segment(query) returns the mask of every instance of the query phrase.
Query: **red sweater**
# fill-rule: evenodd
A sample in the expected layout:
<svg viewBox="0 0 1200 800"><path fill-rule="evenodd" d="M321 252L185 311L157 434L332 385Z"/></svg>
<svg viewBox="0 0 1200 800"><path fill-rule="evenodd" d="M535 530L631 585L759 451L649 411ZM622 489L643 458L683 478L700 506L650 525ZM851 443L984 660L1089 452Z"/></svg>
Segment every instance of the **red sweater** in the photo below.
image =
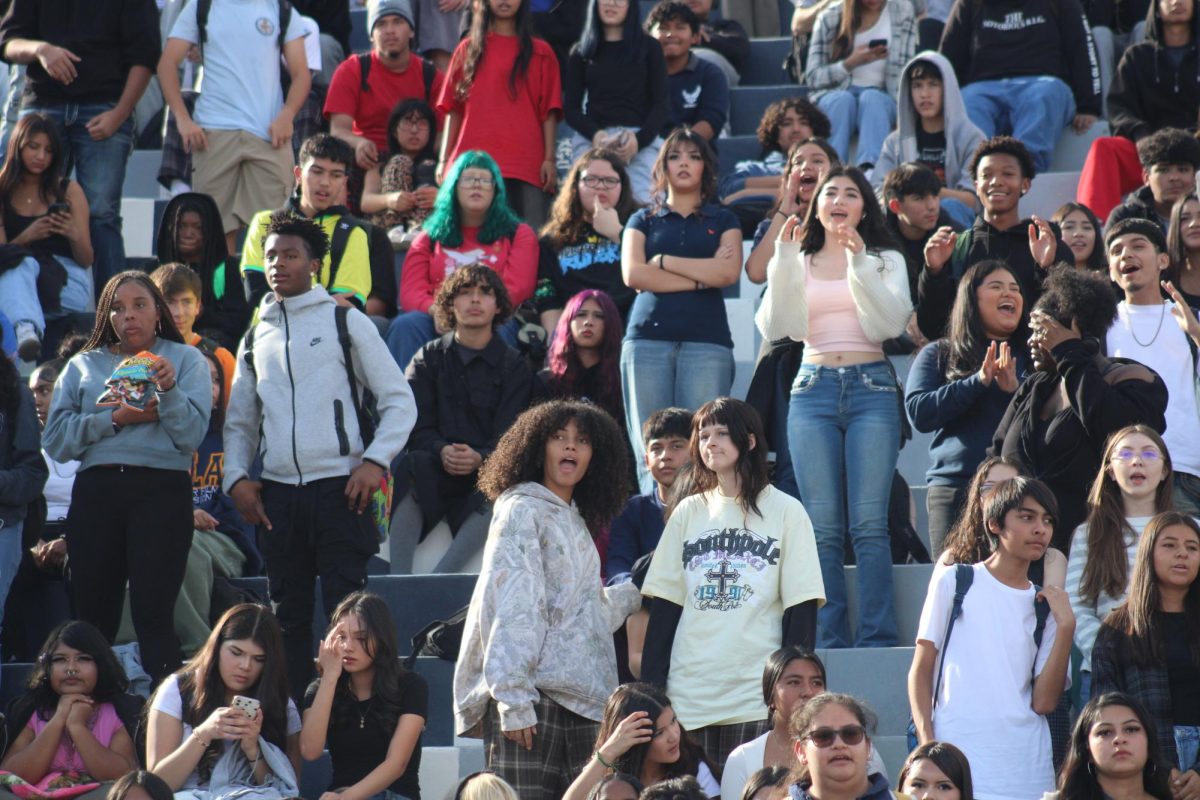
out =
<svg viewBox="0 0 1200 800"><path fill-rule="evenodd" d="M435 294L445 278L461 267L477 263L491 268L499 274L508 291L513 307L517 306L532 297L536 282L539 253L537 237L532 228L522 222L512 238L502 238L490 244L482 244L477 240L478 228L463 227L463 242L454 248L435 243L424 230L414 239L405 259L401 274L399 305L403 311L429 311Z"/></svg>

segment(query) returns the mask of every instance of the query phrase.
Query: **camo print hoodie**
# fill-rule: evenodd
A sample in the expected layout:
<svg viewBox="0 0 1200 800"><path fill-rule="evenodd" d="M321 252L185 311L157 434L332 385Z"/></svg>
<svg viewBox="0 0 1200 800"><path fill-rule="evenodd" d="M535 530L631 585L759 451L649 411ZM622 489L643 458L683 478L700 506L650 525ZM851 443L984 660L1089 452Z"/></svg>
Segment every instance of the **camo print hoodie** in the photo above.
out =
<svg viewBox="0 0 1200 800"><path fill-rule="evenodd" d="M491 700L497 703L503 731L517 730L537 724L534 707L540 691L562 706L590 720L600 721L607 696L619 685L612 634L640 604L640 593L632 583L605 588L601 585L599 555L584 522L573 504L568 505L540 483L526 482L508 489L496 500L481 571L469 607L454 678L455 731L459 736L481 736L479 725Z"/></svg>

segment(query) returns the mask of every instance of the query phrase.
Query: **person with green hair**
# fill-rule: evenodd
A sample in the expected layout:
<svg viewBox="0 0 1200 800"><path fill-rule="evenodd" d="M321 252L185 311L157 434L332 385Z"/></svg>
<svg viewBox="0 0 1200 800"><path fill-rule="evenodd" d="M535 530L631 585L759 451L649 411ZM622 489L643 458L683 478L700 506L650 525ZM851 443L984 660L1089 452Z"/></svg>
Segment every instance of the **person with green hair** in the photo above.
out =
<svg viewBox="0 0 1200 800"><path fill-rule="evenodd" d="M409 249L401 275L400 302L402 313L393 320L386 334L388 348L402 370L425 343L446 332L437 327L430 310L439 286L454 271L471 263L490 267L500 275L515 308L532 297L536 282L539 251L536 234L509 206L504 182L497 163L485 151L471 150L456 159L439 191L431 213ZM516 346L516 325L510 321L499 328L498 332L509 346Z"/></svg>

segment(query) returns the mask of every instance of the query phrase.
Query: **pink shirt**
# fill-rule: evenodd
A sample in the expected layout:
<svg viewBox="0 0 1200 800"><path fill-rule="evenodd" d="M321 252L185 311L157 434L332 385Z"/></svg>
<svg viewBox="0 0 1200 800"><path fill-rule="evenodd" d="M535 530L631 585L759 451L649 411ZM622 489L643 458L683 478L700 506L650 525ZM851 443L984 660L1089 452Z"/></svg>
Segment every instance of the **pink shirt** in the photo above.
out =
<svg viewBox="0 0 1200 800"><path fill-rule="evenodd" d="M878 353L881 349L879 343L871 341L864 332L858 318L857 308L851 294L848 277L838 280L820 280L813 278L810 271L806 275L806 288L809 319L809 331L805 343L805 355L818 355L831 352L859 352Z"/></svg>
<svg viewBox="0 0 1200 800"><path fill-rule="evenodd" d="M117 731L122 728L123 724L111 703L102 703L97 707L88 724L89 729L101 745L108 747ZM47 774L70 772L86 772L87 768L69 735L64 731ZM35 736L41 733L50 721L41 719L40 715L35 711L26 725L33 730Z"/></svg>

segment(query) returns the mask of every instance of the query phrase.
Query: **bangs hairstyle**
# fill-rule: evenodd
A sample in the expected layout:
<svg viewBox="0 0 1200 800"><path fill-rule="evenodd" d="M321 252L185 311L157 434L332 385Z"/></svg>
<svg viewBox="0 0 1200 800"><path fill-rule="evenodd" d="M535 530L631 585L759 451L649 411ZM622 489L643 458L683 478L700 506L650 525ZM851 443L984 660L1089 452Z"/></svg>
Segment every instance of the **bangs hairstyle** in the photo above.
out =
<svg viewBox="0 0 1200 800"><path fill-rule="evenodd" d="M393 107L387 122L387 141L390 155L404 154L404 151L395 132L401 121L414 117L425 120L429 128L429 136L424 149L413 158L414 163L426 160L436 160L436 142L437 124L434 112L427 102L418 98L408 98L400 101Z"/></svg>
<svg viewBox="0 0 1200 800"><path fill-rule="evenodd" d="M554 330L547 357L547 365L552 386L566 396L578 396L578 385L586 372L578 354L578 347L571 333L571 323L588 301L596 302L604 318L604 332L599 349L599 396L592 398L615 419L623 419L624 413L619 365L623 331L620 321L620 314L610 296L602 290L588 289L574 295L566 303Z"/></svg>
<svg viewBox="0 0 1200 800"><path fill-rule="evenodd" d="M897 245L886 223L886 219L872 187L862 172L856 167L839 165L830 168L825 177L817 186L805 216L800 248L804 252L816 253L824 246L826 232L817 214L821 195L830 182L839 177L847 178L854 184L860 195L863 203L862 215L857 228L867 251L876 253L885 249L895 249Z"/></svg>
<svg viewBox="0 0 1200 800"><path fill-rule="evenodd" d="M501 438L495 449L479 469L478 488L493 502L506 490L521 483L544 481L546 445L552 435L574 421L580 433L588 437L592 448L592 456L584 476L575 486L572 498L583 518L593 532L608 524L624 507L630 484L629 467L624 436L610 415L595 404L568 400L557 400L537 405L523 412Z"/></svg>
<svg viewBox="0 0 1200 800"><path fill-rule="evenodd" d="M1170 263L1163 276L1165 280L1170 280L1178 289L1181 273L1189 268L1189 255L1188 250L1183 240L1183 216L1185 208L1189 202L1200 202L1197 193L1193 191L1184 195L1177 200L1172 208L1167 236L1167 250L1170 259ZM1200 215L1200 207L1193 212L1193 217Z"/></svg>
<svg viewBox="0 0 1200 800"><path fill-rule="evenodd" d="M850 712L865 730L868 750L878 722L875 715L865 703L848 694L826 692L817 695L794 711L789 726L789 731L794 743L799 744L812 729L814 719L823 711L831 706L839 706ZM811 783L811 777L808 766L800 763L797 758L797 766L792 776L795 783Z"/></svg>
<svg viewBox="0 0 1200 800"><path fill-rule="evenodd" d="M1140 700L1129 694L1112 692L1094 697L1084 706L1071 734L1067 754L1059 777L1058 796L1066 800L1108 800L1108 796L1098 782L1095 765L1090 748L1090 734L1100 721L1102 712L1106 709L1116 707L1129 708L1141 725L1147 741L1146 762L1142 771L1142 784L1145 792L1158 800L1172 800L1173 794L1170 784L1170 773L1173 766L1165 761L1157 735L1155 721Z"/></svg>
<svg viewBox="0 0 1200 800"><path fill-rule="evenodd" d="M189 266L182 263L175 262L164 264L155 269L150 275L150 279L159 289L165 300L183 293L190 292L197 300L201 300L203 285L200 276Z"/></svg>
<svg viewBox="0 0 1200 800"><path fill-rule="evenodd" d="M1024 467L1016 460L1002 456L989 456L981 462L968 485L964 507L947 534L942 547L949 556L949 564L973 564L985 560L994 551L993 540L987 533L984 520L983 501L983 486L991 469L998 465L1008 466L1016 471L1017 475L1023 474Z"/></svg>
<svg viewBox="0 0 1200 800"><path fill-rule="evenodd" d="M318 221L298 215L285 208L272 213L262 237L262 248L264 255L267 250L266 241L273 235L278 236L289 235L298 237L304 242L309 259L323 262L329 251L329 239Z"/></svg>
<svg viewBox="0 0 1200 800"><path fill-rule="evenodd" d="M338 605L331 616L327 634L332 632L338 624L350 616L357 617L360 629L366 639L362 647L372 661L374 671L371 703L379 702L379 718L384 729L391 730L396 727L403 712L403 698L401 694L401 680L407 672L400 661L396 626L385 601L378 595L364 590L347 595ZM356 709L357 698L353 694L350 674L343 671L337 683L333 713L335 725L346 726L354 719L362 720Z"/></svg>
<svg viewBox="0 0 1200 800"><path fill-rule="evenodd" d="M65 192L61 182L64 176L66 159L61 137L56 124L49 116L41 113L32 113L19 118L9 141L3 166L0 170L0 196L5 206L12 208L13 194L27 171L21 156L23 149L39 134L47 137L51 154L50 162L37 181L38 195L42 202L48 204L65 201Z"/></svg>
<svg viewBox="0 0 1200 800"><path fill-rule="evenodd" d="M921 79L934 79L939 81L943 81L943 73L939 66L933 61L927 58L922 58L912 62L907 69L909 81Z"/></svg>
<svg viewBox="0 0 1200 800"><path fill-rule="evenodd" d="M897 787L898 791L902 791L910 772L918 761L927 760L934 764L960 792L960 800L974 800L974 793L969 762L964 753L951 743L935 740L924 743L911 752L906 759L898 778Z"/></svg>
<svg viewBox="0 0 1200 800"><path fill-rule="evenodd" d="M773 707L775 690L787 667L795 660L803 660L808 661L816 667L823 683L827 683L826 669L820 658L813 652L796 645L792 645L774 651L768 658L764 668L762 684L764 703L768 708L769 716L773 716L775 712Z"/></svg>
<svg viewBox="0 0 1200 800"><path fill-rule="evenodd" d="M973 183L977 178L979 166L984 157L991 155L1010 155L1018 161L1021 177L1032 180L1036 175L1036 169L1031 155L1023 143L1019 140L1010 136L1000 135L980 142L970 160L969 170Z"/></svg>
<svg viewBox="0 0 1200 800"><path fill-rule="evenodd" d="M634 682L621 685L611 693L605 705L594 749L598 750L618 728L621 722L633 713L644 712L657 730L660 715L672 708L671 700L660 687L648 683ZM692 739L680 723L680 757L674 764L664 764L666 778L694 776L701 762L711 767L701 748ZM651 745L650 741L634 745L613 763L616 771L638 776L642 774Z"/></svg>
<svg viewBox="0 0 1200 800"><path fill-rule="evenodd" d="M300 148L297 162L302 170L315 159L319 158L331 161L344 167L347 174L353 169L355 162L355 156L354 149L347 143L341 139L326 133L317 133L305 139Z"/></svg>
<svg viewBox="0 0 1200 800"><path fill-rule="evenodd" d="M1159 538L1170 528L1183 527L1200 541L1200 526L1191 516L1175 511L1166 511L1153 516L1140 537L1126 603L1116 608L1105 623L1124 633L1131 641L1131 646L1124 652L1139 667L1166 666L1166 647L1156 615L1159 610L1161 593L1154 567L1154 552ZM1200 580L1194 580L1188 588L1184 601L1186 638L1194 665L1200 664Z"/></svg>
<svg viewBox="0 0 1200 800"><path fill-rule="evenodd" d="M680 438L690 441L693 412L679 407L670 407L653 412L642 425L642 435L643 443L648 446L651 441L657 439Z"/></svg>
<svg viewBox="0 0 1200 800"><path fill-rule="evenodd" d="M1066 217L1076 212L1084 214L1092 226L1095 232L1095 241L1092 251L1085 264L1075 266L1107 274L1107 261L1105 251L1103 224L1092 210L1085 205L1071 200L1059 207L1051 217L1050 221L1061 228Z"/></svg>
<svg viewBox="0 0 1200 800"><path fill-rule="evenodd" d="M567 244L579 242L585 238L589 224L587 217L591 209L584 209L579 194L580 183L588 167L594 162L600 160L609 164L620 179L620 191L614 208L623 226L637 209L638 205L634 199L626 168L618 156L608 148L591 148L573 163L551 208L548 220L540 231L543 237L549 239L555 249L559 250Z"/></svg>
<svg viewBox="0 0 1200 800"><path fill-rule="evenodd" d="M738 503L744 513L762 516L756 500L770 483L767 456L768 444L760 415L753 407L743 401L728 397L719 397L702 406L693 417L690 442L691 460L693 467L693 495L717 489L718 477L702 460L700 438L703 427L716 425L726 427L733 445L739 450L735 469L739 479L739 492Z"/></svg>
<svg viewBox="0 0 1200 800"><path fill-rule="evenodd" d="M433 241L448 247L460 246L463 241L461 213L457 197L457 185L465 170L471 168L488 170L493 180L493 198L477 235L478 241L483 244L491 244L502 238L513 237L521 220L508 204L504 179L496 162L485 151L473 150L462 154L455 161L439 190L432 209L422 228ZM528 0L521 0L523 9Z"/></svg>
<svg viewBox="0 0 1200 800"><path fill-rule="evenodd" d="M1138 534L1128 524L1121 490L1113 475L1112 459L1120 441L1130 435L1139 434L1150 438L1162 456L1163 476L1155 492L1155 514L1172 509L1173 470L1168 448L1160 435L1147 425L1138 424L1125 427L1110 435L1105 444L1101 468L1092 483L1088 496L1087 536L1088 550L1079 587L1080 596L1089 603L1096 603L1102 593L1119 598L1125 593L1129 578L1126 540L1137 540Z"/></svg>
<svg viewBox="0 0 1200 800"><path fill-rule="evenodd" d="M455 89L455 99L459 102L466 102L486 53L486 37L494 22L494 15L487 0L472 4L472 18L467 38L468 44L460 63L457 49L446 72L447 77L452 75L461 64L462 75ZM518 53L509 75L507 90L510 99L516 100L518 95L517 81L526 77L534 52L534 37L530 4L531 0L515 0L517 8L514 20L518 45Z"/></svg>
<svg viewBox="0 0 1200 800"><path fill-rule="evenodd" d="M124 670L103 634L92 624L82 621L70 621L59 625L48 635L39 652L26 686L28 692L20 699L17 712L12 715L14 722L35 712L42 721L49 721L56 711L60 697L51 687L50 678L55 650L63 645L86 654L93 659L97 673L96 685L90 695L97 704L113 701L128 690L128 681Z"/></svg>
<svg viewBox="0 0 1200 800"><path fill-rule="evenodd" d="M907 196L927 197L939 194L943 183L929 167L916 162L906 162L899 165L886 175L883 185L883 197L888 201L893 199L902 200Z"/></svg>
<svg viewBox="0 0 1200 800"><path fill-rule="evenodd" d="M831 123L828 117L811 101L805 97L795 96L777 101L768 106L761 119L756 132L764 156L772 152L781 152L779 146L779 133L788 112L792 110L811 131L811 138L827 139L831 134Z"/></svg>
<svg viewBox="0 0 1200 800"><path fill-rule="evenodd" d="M468 289L479 287L496 299L497 314L492 321L493 330L509 318L513 310L510 296L500 276L492 268L479 264L470 264L457 270L444 280L436 292L430 311L439 327L444 330L450 331L455 329L457 322L454 314L453 303L459 294Z"/></svg>
<svg viewBox="0 0 1200 800"><path fill-rule="evenodd" d="M1050 267L1044 283L1042 293L1032 310L1044 312L1066 327L1070 326L1073 321L1077 324L1083 338L1102 339L1117 318L1119 298L1106 274L1097 274L1072 268L1064 265Z"/></svg>
<svg viewBox="0 0 1200 800"><path fill-rule="evenodd" d="M163 213L157 241L157 256L160 263L187 262L201 275L204 285L201 301L210 308L215 307L217 300L212 288L214 272L225 262L228 257L219 210L210 196L189 191L178 196L169 202ZM187 261L181 254L178 244L178 232L184 214L193 213L199 217L202 241L199 258L196 262Z"/></svg>
<svg viewBox="0 0 1200 800"><path fill-rule="evenodd" d="M263 715L262 736L282 750L286 747L287 732L286 715L288 699L284 644L278 620L268 607L257 604L244 603L233 606L219 619L205 643L186 666L177 673L179 692L184 701L183 722L194 728L203 723L216 709L225 705L226 687L219 671L220 650L227 641L250 640L263 649L264 657L261 674L255 683L239 693L260 700ZM223 748L223 740L217 739L210 744L197 768L203 783L207 782Z"/></svg>
<svg viewBox="0 0 1200 800"><path fill-rule="evenodd" d="M706 203L715 197L718 166L715 156L708 142L688 126L682 126L675 129L670 133L661 147L652 170L652 189L655 199L653 209L660 210L666 202L665 198L670 192L667 166L672 149L678 151L683 145L692 145L697 149L703 163L700 190L701 204Z"/></svg>
<svg viewBox="0 0 1200 800"><path fill-rule="evenodd" d="M984 529L994 545L998 540L998 534L992 530L993 525L1000 530L1004 529L1005 519L1008 513L1021 507L1023 502L1030 499L1040 504L1056 525L1058 521L1058 503L1053 493L1046 484L1039 480L1023 476L1018 477L999 483L983 500Z"/></svg>
<svg viewBox="0 0 1200 800"><path fill-rule="evenodd" d="M115 275L105 284L98 301L93 331L80 352L85 352L120 343L120 339L112 323L112 309L118 289L127 283L138 283L152 298L159 316L155 331L157 337L167 340L184 344L183 339L174 322L170 310L158 288L146 273L136 270L126 270Z"/></svg>
<svg viewBox="0 0 1200 800"><path fill-rule="evenodd" d="M642 29L640 23L640 10L637 3L626 4L627 11L623 22L620 42L624 47L626 60L637 62L645 57L645 49L651 41L649 37ZM589 0L586 13L586 19L582 33L574 49L586 62L592 62L604 39L604 24L600 18L599 7L605 0ZM658 47L657 42L652 43Z"/></svg>
<svg viewBox="0 0 1200 800"><path fill-rule="evenodd" d="M946 381L951 382L966 378L979 371L991 341L984 329L977 293L991 275L1002 271L1008 273L1018 285L1018 292L1022 299L1022 311L1017 327L1008 340L1014 351L1029 340L1029 305L1020 280L1003 260L986 260L971 266L959 280L946 334L939 344L939 359L944 365L943 371Z"/></svg>

